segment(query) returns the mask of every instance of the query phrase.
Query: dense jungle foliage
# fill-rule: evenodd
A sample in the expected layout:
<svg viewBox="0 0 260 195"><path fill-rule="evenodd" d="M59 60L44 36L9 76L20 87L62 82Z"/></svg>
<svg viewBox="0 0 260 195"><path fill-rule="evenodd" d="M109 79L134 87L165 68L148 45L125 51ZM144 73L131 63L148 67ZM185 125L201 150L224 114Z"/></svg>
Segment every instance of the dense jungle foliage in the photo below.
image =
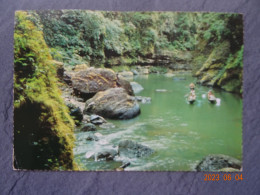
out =
<svg viewBox="0 0 260 195"><path fill-rule="evenodd" d="M199 83L206 85L221 87L226 90L232 92L242 93L242 84L243 30L242 15L237 14L217 13L193 13L171 12L102 12L70 10L63 10L59 11L44 11L30 12L30 18L43 32L46 43L52 50L52 55L55 59L63 62L67 65L86 64L110 67L121 65L141 65L166 66L183 64L187 66L188 63L194 74L199 77ZM220 56L215 56L218 49L226 51Z"/></svg>
<svg viewBox="0 0 260 195"><path fill-rule="evenodd" d="M14 148L15 168L20 169L37 169L68 170L73 169L73 155L74 135L73 133L74 123L68 113L68 110L61 97L61 93L57 87L56 70L51 57L49 49L44 41L43 34L28 18L27 12L16 12L14 39L14 57L15 55L14 68L15 72L14 77Z"/></svg>

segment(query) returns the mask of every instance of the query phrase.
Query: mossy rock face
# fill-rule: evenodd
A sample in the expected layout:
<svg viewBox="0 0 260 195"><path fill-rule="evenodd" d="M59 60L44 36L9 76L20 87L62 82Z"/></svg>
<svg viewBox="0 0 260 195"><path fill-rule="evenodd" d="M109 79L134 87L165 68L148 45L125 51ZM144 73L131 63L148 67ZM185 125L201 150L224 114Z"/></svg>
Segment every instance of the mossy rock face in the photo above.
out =
<svg viewBox="0 0 260 195"><path fill-rule="evenodd" d="M217 85L226 91L230 92L241 93L242 83L242 70L241 68L237 68L235 69L230 69L226 70L224 74L220 77L217 83Z"/></svg>
<svg viewBox="0 0 260 195"><path fill-rule="evenodd" d="M200 69L195 75L198 76L203 77L205 73L206 75L207 73L207 71L211 69L221 69L224 65L225 61L226 61L230 51L229 46L230 48L230 46L229 42L225 41L217 47L213 49L213 50L203 65Z"/></svg>
<svg viewBox="0 0 260 195"><path fill-rule="evenodd" d="M206 85L210 83L215 76L217 75L218 71L219 70L209 70L208 72L207 70L207 74L206 72L203 77L200 79L199 83L204 84Z"/></svg>
<svg viewBox="0 0 260 195"><path fill-rule="evenodd" d="M230 80L225 84L221 87L226 91L230 92L234 92L238 93L240 92L241 82L241 81L237 79L234 79Z"/></svg>
<svg viewBox="0 0 260 195"><path fill-rule="evenodd" d="M228 57L228 56L230 52L229 48L229 44L228 42L224 42L213 50L199 71L196 72L195 76L199 77L199 79L198 83L200 83L204 85L212 86L216 86L221 88L229 92L241 93L242 81L242 68L238 67L233 67L231 63L236 62L236 55L234 56Z"/></svg>
<svg viewBox="0 0 260 195"><path fill-rule="evenodd" d="M16 22L14 37L14 49L15 61L14 66L15 70L14 77L14 166L16 169L43 170L73 170L75 167L73 160L74 134L73 135L74 123L69 114L69 111L61 97L61 93L57 85L57 70L62 67L62 64L56 61L53 61L48 48L44 40L43 35L28 18L28 13L18 11L15 16Z"/></svg>
<svg viewBox="0 0 260 195"><path fill-rule="evenodd" d="M19 169L54 170L73 170L73 154L74 136L71 130L72 128L69 123L67 124L62 121L58 116L54 116L55 109L53 107L42 102L27 102L14 110L14 129L15 127L14 136L15 168Z"/></svg>

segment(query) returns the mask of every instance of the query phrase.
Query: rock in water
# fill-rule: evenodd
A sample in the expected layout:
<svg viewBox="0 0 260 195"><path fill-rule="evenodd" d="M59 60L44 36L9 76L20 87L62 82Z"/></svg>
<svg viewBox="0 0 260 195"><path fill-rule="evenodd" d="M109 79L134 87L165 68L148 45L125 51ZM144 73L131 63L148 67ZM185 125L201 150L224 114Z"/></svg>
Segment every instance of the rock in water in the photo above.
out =
<svg viewBox="0 0 260 195"><path fill-rule="evenodd" d="M129 81L125 80L123 77L119 76L117 78L117 86L125 89L128 94L130 95L134 95L134 92L131 85Z"/></svg>
<svg viewBox="0 0 260 195"><path fill-rule="evenodd" d="M133 72L129 71L122 71L124 72L120 72L119 75L126 79L133 79L133 74L134 76Z"/></svg>
<svg viewBox="0 0 260 195"><path fill-rule="evenodd" d="M73 104L69 103L67 104L66 104L70 111L70 116L72 116L72 117L76 122L77 125L79 125L79 124L83 119L83 114L80 108Z"/></svg>
<svg viewBox="0 0 260 195"><path fill-rule="evenodd" d="M120 79L113 70L104 68L100 68L96 69L92 67L85 70L80 71L72 73L71 76L71 80L73 89L75 94L85 99L85 100L90 98L94 96L97 92L102 91L104 91L110 88L114 88L119 87L125 88L128 94L132 95L133 93L130 83L122 78L121 76Z"/></svg>
<svg viewBox="0 0 260 195"><path fill-rule="evenodd" d="M136 82L130 82L130 83L135 94L140 92L145 89L138 83Z"/></svg>
<svg viewBox="0 0 260 195"><path fill-rule="evenodd" d="M91 123L86 123L88 124L84 124L80 131L86 132L89 131L96 131L96 126Z"/></svg>
<svg viewBox="0 0 260 195"><path fill-rule="evenodd" d="M97 136L92 133L90 133L86 138L87 141L98 141L99 139Z"/></svg>
<svg viewBox="0 0 260 195"><path fill-rule="evenodd" d="M101 116L113 119L129 119L134 117L140 114L140 108L137 102L133 96L129 96L126 92L126 90L122 88L112 88L103 92L99 92L92 98L87 101L85 106L84 113L91 113L101 115Z"/></svg>
<svg viewBox="0 0 260 195"><path fill-rule="evenodd" d="M132 69L131 71L133 74L134 75L138 75L139 74L136 70Z"/></svg>
<svg viewBox="0 0 260 195"><path fill-rule="evenodd" d="M136 96L135 99L139 102L144 103L142 104L147 104L151 103L151 98L150 97Z"/></svg>
<svg viewBox="0 0 260 195"><path fill-rule="evenodd" d="M117 151L113 149L105 149L103 150L98 152L96 155L97 160L101 159L112 160L113 160L116 155L117 155Z"/></svg>
<svg viewBox="0 0 260 195"><path fill-rule="evenodd" d="M154 151L154 150L146 146L140 144L136 142L129 140L124 140L119 142L118 151L120 156L125 156L130 158L139 157L144 157L149 155L155 152Z"/></svg>
<svg viewBox="0 0 260 195"><path fill-rule="evenodd" d="M154 91L159 92L167 92L169 90L165 89L157 89Z"/></svg>
<svg viewBox="0 0 260 195"><path fill-rule="evenodd" d="M104 123L107 123L107 121L102 117L98 115L93 114L93 115L90 116L90 122L96 125L100 125Z"/></svg>
<svg viewBox="0 0 260 195"><path fill-rule="evenodd" d="M220 154L212 154L207 156L196 166L196 170L199 171L217 171L224 168L229 168L240 169L241 167L241 161L229 156Z"/></svg>
<svg viewBox="0 0 260 195"><path fill-rule="evenodd" d="M115 125L111 123L106 123L99 125L100 128L107 129L111 129L115 128Z"/></svg>

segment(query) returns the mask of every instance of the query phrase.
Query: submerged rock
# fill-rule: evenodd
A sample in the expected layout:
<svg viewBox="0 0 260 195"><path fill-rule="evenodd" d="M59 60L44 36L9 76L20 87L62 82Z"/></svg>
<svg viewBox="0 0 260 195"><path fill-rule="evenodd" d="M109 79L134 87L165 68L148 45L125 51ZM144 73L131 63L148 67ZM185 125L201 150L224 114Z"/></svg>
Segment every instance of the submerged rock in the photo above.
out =
<svg viewBox="0 0 260 195"><path fill-rule="evenodd" d="M102 134L97 132L98 133L93 134L98 137L102 137L103 135Z"/></svg>
<svg viewBox="0 0 260 195"><path fill-rule="evenodd" d="M173 80L176 81L186 80L186 78L184 77L174 77Z"/></svg>
<svg viewBox="0 0 260 195"><path fill-rule="evenodd" d="M140 144L131 140L122 140L124 141L120 141L118 147L118 152L120 156L124 156L132 158L135 157L144 157L149 155L155 152L154 151L154 150L146 146Z"/></svg>
<svg viewBox="0 0 260 195"><path fill-rule="evenodd" d="M171 73L167 73L163 75L166 77L169 77L170 78L175 76L175 74Z"/></svg>
<svg viewBox="0 0 260 195"><path fill-rule="evenodd" d="M97 160L101 159L112 160L113 160L116 155L117 155L117 151L113 149L105 149L103 150L98 152L96 155Z"/></svg>
<svg viewBox="0 0 260 195"><path fill-rule="evenodd" d="M145 89L138 83L136 82L130 82L130 83L135 94L140 92Z"/></svg>
<svg viewBox="0 0 260 195"><path fill-rule="evenodd" d="M139 102L144 103L142 104L147 104L151 103L151 98L150 97L136 96L135 99Z"/></svg>
<svg viewBox="0 0 260 195"><path fill-rule="evenodd" d="M159 92L167 92L169 90L165 89L157 89L154 91Z"/></svg>
<svg viewBox="0 0 260 195"><path fill-rule="evenodd" d="M98 141L99 139L97 136L92 133L90 133L86 138L87 141Z"/></svg>
<svg viewBox="0 0 260 195"><path fill-rule="evenodd" d="M118 154L116 150L112 149L104 149L100 151L97 152L97 153L90 151L92 152L87 152L85 155L85 156L87 159L92 158L96 160L100 160L102 159L109 160L113 160L117 154Z"/></svg>
<svg viewBox="0 0 260 195"><path fill-rule="evenodd" d="M106 129L111 129L115 128L115 125L111 123L104 123L98 126L101 128Z"/></svg>
<svg viewBox="0 0 260 195"><path fill-rule="evenodd" d="M229 168L240 169L241 167L241 161L229 156L220 154L212 154L207 156L196 166L196 170L199 171L217 171L224 168Z"/></svg>
<svg viewBox="0 0 260 195"><path fill-rule="evenodd" d="M92 98L87 101L85 106L84 113L91 113L100 115L104 117L115 119L129 119L134 117L140 114L140 108L137 102L133 96L129 96L126 92L126 90L122 88L112 88L103 92L99 92Z"/></svg>
<svg viewBox="0 0 260 195"><path fill-rule="evenodd" d="M83 127L79 130L84 132L91 131L96 131L97 130L95 125L91 123L86 123L88 124L84 124Z"/></svg>

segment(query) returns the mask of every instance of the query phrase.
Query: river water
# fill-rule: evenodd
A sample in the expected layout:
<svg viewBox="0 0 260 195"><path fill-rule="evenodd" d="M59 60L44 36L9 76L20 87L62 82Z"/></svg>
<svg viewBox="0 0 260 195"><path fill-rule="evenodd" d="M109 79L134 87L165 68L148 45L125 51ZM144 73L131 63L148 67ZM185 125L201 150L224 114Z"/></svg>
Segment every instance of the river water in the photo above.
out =
<svg viewBox="0 0 260 195"><path fill-rule="evenodd" d="M190 74L184 73L180 73L171 78L164 75L151 74L146 76L138 76L134 80L143 86L144 90L136 95L149 97L153 98L150 104L140 104L141 110L141 114L134 119L126 120L110 120L117 128L102 130L97 131L103 135L99 141L86 141L87 132L79 132L75 134L77 139L74 153L76 162L80 165L82 170L113 170L121 165L121 161L125 162L130 161L131 165L124 170L145 171L145 170L156 171L193 171L196 165L201 159L209 154L223 154L231 156L240 160L242 159L242 99L237 95L214 89L213 91L215 95L219 100L218 104L213 104L209 103L205 96L210 88L202 86L196 86L196 92L197 100L191 105L186 100L185 95L189 93L189 84L197 81ZM116 149L119 141L126 139L132 140L147 146L153 149L155 153L147 157L131 159L123 159L117 158L116 161L109 161L89 159L85 157L87 153L98 151L104 148L112 148ZM156 89L167 89L159 92Z"/></svg>

